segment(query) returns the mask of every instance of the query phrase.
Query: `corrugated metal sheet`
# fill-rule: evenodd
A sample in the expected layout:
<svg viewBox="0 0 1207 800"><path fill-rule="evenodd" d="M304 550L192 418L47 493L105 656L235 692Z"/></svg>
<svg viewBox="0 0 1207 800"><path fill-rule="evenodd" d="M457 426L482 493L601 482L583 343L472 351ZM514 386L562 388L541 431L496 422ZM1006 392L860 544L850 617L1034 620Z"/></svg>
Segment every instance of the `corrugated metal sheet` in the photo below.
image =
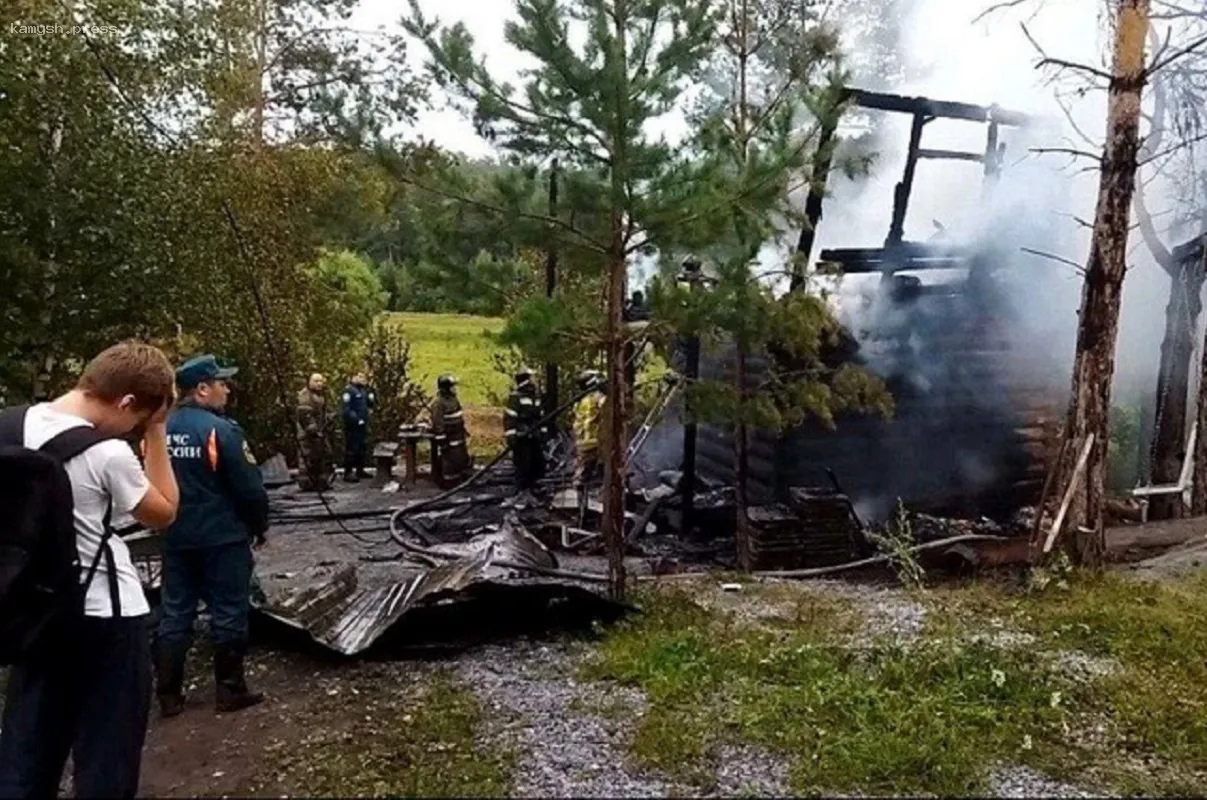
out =
<svg viewBox="0 0 1207 800"><path fill-rule="evenodd" d="M407 613L421 606L456 597L472 587L488 584L496 586L571 585L578 589L586 587L570 579L537 575L523 567L556 568L557 562L542 544L517 525L504 523L498 530L479 535L462 545L437 545L431 550L460 555L457 560L439 567L429 568L407 565L410 574L397 580L370 579L366 584L361 584L357 565L347 564L318 584L284 591L268 588L266 600L257 610L286 624L305 631L316 641L344 655L354 655L367 649Z"/></svg>
<svg viewBox="0 0 1207 800"><path fill-rule="evenodd" d="M379 528L389 514L390 497L360 486L327 495L326 506L315 496L284 491L272 493L274 525L269 533L270 545L257 553L253 609L310 636L315 641L345 656L364 652L411 611L437 603L458 601L481 587L511 588L546 586L609 602L595 591L599 585L532 571L558 568L555 556L523 527L518 517L498 512L498 494L494 498L494 513L488 508L472 513L483 501L477 494L458 498L453 515L466 523L489 523L488 529L469 539L435 544L426 549L449 560L442 566L430 567L403 559L378 561L375 542L389 544L388 554L398 553L397 545L386 541ZM160 535L143 531L127 538L146 588L157 588L160 576ZM342 515L343 531L332 514ZM443 533L439 525L431 524L434 533Z"/></svg>

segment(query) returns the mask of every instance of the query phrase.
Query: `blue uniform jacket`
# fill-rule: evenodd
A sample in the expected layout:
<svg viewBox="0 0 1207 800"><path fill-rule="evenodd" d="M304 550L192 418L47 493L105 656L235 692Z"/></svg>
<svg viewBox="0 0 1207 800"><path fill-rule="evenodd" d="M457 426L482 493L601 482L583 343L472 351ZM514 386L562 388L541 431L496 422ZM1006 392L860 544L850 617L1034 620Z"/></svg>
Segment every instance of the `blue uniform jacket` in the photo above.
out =
<svg viewBox="0 0 1207 800"><path fill-rule="evenodd" d="M211 547L249 540L264 533L268 526L268 498L260 471L237 423L214 412L186 401L171 411L167 420L168 449L180 493L179 510L174 524L167 530L164 542L165 549L185 550Z"/></svg>
<svg viewBox="0 0 1207 800"><path fill-rule="evenodd" d="M371 388L350 384L345 387L341 397L342 403L342 417L346 427L363 427L367 426L369 412L375 405L376 397Z"/></svg>

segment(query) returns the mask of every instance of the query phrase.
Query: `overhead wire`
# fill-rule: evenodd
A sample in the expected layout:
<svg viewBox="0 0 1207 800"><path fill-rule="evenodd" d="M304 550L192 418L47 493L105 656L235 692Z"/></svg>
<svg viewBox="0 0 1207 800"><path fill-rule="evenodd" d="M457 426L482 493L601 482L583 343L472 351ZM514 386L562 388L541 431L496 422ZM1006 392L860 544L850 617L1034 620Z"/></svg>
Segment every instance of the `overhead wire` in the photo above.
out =
<svg viewBox="0 0 1207 800"><path fill-rule="evenodd" d="M284 361L278 348L269 313L257 276L251 253L230 199L225 197L220 202L221 211L235 242L256 309L282 411L295 429L298 423L296 406L289 402L287 385L280 367ZM473 485L498 464L511 450L510 443L491 459L486 465L460 484L434 496L394 511L390 516L389 537L380 540L370 539L351 529L344 522L344 515L333 510L323 490L316 493L328 517L336 523L342 532L368 547L377 547L392 541L401 543L401 537L397 535L396 524L407 516L449 498ZM179 138L154 120L141 104L128 95L89 33L81 25L81 34L86 47L93 56L106 80L124 103L140 117L148 127L178 149L183 149ZM578 394L543 418L539 424L546 425L592 391L593 387ZM629 366L644 350L650 339L650 332L644 332L624 366ZM74 11L65 0L55 1L74 20ZM416 532L413 526L407 524L408 528Z"/></svg>
<svg viewBox="0 0 1207 800"><path fill-rule="evenodd" d="M281 368L283 362L277 347L271 321L248 246L229 198L224 197L220 204L223 215L231 231L244 266L247 280L257 312L273 375L277 386L281 407L292 426L297 427L296 407L288 401L288 392ZM135 111L150 128L178 149L183 149L178 138L153 119L140 104L131 98L124 89L85 27L79 26L86 47L93 56L107 81L125 104ZM367 546L374 547L387 543L389 539L377 541L369 540L347 528L340 517L331 507L324 493L319 491L318 496L328 514L344 532ZM57 4L74 20L74 10L63 0L56 0Z"/></svg>

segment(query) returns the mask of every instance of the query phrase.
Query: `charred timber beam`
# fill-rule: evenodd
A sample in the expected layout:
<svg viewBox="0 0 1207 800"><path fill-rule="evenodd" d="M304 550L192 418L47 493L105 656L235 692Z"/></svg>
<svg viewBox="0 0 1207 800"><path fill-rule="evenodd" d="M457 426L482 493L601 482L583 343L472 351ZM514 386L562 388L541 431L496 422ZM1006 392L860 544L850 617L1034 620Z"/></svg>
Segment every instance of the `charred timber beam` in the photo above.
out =
<svg viewBox="0 0 1207 800"><path fill-rule="evenodd" d="M907 97L893 94L872 92L856 89L849 89L850 97L855 104L864 108L902 113L920 114L932 117L968 120L978 122L994 122L1000 125L1023 127L1033 124L1034 118L1029 115L992 106L987 107L967 103L935 100L923 97Z"/></svg>
<svg viewBox="0 0 1207 800"><path fill-rule="evenodd" d="M805 225L802 229L797 244L797 264L793 267L790 289L798 289L803 282L815 239L817 227L822 217L825 187L832 165L834 150L834 137L837 129L838 117L834 115L823 123L813 161L810 187L805 206Z"/></svg>
<svg viewBox="0 0 1207 800"><path fill-rule="evenodd" d="M1201 293L1206 276L1202 270L1187 264L1177 268L1172 278L1162 345L1156 394L1157 400L1153 425L1155 436L1151 469L1151 482L1158 485L1167 485L1178 481L1183 467L1187 436L1190 373L1201 306ZM1182 513L1181 497L1156 497L1150 505L1149 518L1154 520L1176 518Z"/></svg>
<svg viewBox="0 0 1207 800"><path fill-rule="evenodd" d="M1005 151L1005 144L999 144L999 124L995 121L990 123L987 137L986 150L983 158L985 183L988 184L996 181L1000 173Z"/></svg>
<svg viewBox="0 0 1207 800"><path fill-rule="evenodd" d="M915 175L922 132L925 125L934 118L922 111L916 111L913 118L905 168L901 182L895 188L892 220L885 247L893 247L902 243L904 236L904 224ZM884 271L886 277L893 272L891 265L887 265Z"/></svg>
<svg viewBox="0 0 1207 800"><path fill-rule="evenodd" d="M925 243L915 242L902 242L893 247L877 248L831 248L823 250L820 255L823 260L841 263L852 261L882 262L887 261L939 259L967 259L971 257L971 252L964 248L944 246L940 247Z"/></svg>
<svg viewBox="0 0 1207 800"><path fill-rule="evenodd" d="M935 149L919 149L917 154L919 159L930 159L959 160L979 163L983 163L985 159L984 155L976 153L972 153Z"/></svg>
<svg viewBox="0 0 1207 800"><path fill-rule="evenodd" d="M842 272L850 274L876 272L888 269L895 271L903 271L937 269L955 269L967 266L967 260L956 257L927 259L894 259L859 261L835 261L841 268ZM913 290L925 293L936 291L958 292L957 286L924 285Z"/></svg>

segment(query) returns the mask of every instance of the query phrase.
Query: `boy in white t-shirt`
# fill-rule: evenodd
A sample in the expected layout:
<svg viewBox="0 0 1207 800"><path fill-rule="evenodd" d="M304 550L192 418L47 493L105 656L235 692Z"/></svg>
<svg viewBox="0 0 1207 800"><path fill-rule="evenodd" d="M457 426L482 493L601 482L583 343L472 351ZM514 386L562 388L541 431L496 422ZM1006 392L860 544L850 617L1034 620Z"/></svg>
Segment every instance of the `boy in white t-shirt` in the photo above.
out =
<svg viewBox="0 0 1207 800"><path fill-rule="evenodd" d="M76 797L133 797L137 791L152 690L149 609L127 546L114 535L87 591L84 623L77 640L69 644L71 654L46 665L15 667L10 674L0 734L0 797L55 797L69 752L73 759ZM107 518L131 517L154 530L166 527L174 521L180 497L166 449L165 418L174 396L174 370L165 355L153 346L132 342L109 347L88 364L74 389L55 400L33 406L25 414L24 445L33 449L65 430L87 425L119 438L143 430L145 473L129 444L117 438L101 442L64 464L71 483L80 564L94 563Z"/></svg>

